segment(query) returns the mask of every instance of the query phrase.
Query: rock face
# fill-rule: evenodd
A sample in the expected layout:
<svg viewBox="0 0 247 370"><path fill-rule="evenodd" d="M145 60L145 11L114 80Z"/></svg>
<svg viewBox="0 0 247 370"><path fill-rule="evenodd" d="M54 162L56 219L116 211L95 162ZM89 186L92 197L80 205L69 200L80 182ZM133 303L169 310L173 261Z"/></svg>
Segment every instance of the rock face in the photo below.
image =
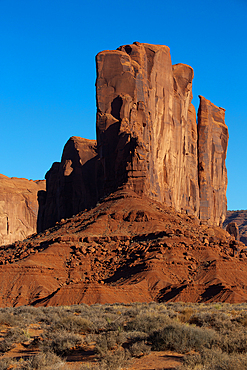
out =
<svg viewBox="0 0 247 370"><path fill-rule="evenodd" d="M43 191L39 192L39 199L38 232L52 226L63 218L70 217L84 209L89 208L96 204L98 198L96 182L97 180L96 167L97 158L96 145L96 141L84 139L79 137L71 137L66 144L63 151L61 162L55 162L45 176L46 180L46 187L47 191Z"/></svg>
<svg viewBox="0 0 247 370"><path fill-rule="evenodd" d="M239 234L239 228L236 222L231 222L227 225L226 230L230 235L234 236L235 240L239 240L240 239Z"/></svg>
<svg viewBox="0 0 247 370"><path fill-rule="evenodd" d="M217 107L208 100L200 96L200 104L198 114L198 145L199 175L200 203L200 221L208 223L209 220L213 220L215 225L222 225L226 216L227 206L226 194L227 182L227 175L225 163L228 138L228 130L224 121L225 115L225 109Z"/></svg>
<svg viewBox="0 0 247 370"><path fill-rule="evenodd" d="M97 99L97 146L83 139L75 138L82 146L74 161L69 151L77 151L73 137L66 145L61 163L55 163L47 175L47 194L40 194L41 213L39 219L39 230L43 230L62 218L67 217L96 204L98 200L121 187L132 190L139 195L146 196L163 204L174 207L177 211L193 215L208 225L221 225L224 220L226 211L226 192L227 178L225 164L228 136L227 127L224 122L224 109L217 107L202 97L198 115L198 127L196 121L196 113L192 103L192 90L193 70L190 66L183 64L172 65L169 48L165 46L136 43L122 46L118 50L101 52L96 56L97 68L96 95ZM84 149L88 156L84 158Z"/></svg>
<svg viewBox="0 0 247 370"><path fill-rule="evenodd" d="M106 193L113 191L123 182L130 188L139 194L144 194L163 203L174 206L177 211L183 209L198 216L199 212L199 194L197 170L197 131L195 110L191 104L193 71L191 67L181 64L172 66L169 47L135 43L121 47L116 51L105 51L98 54L97 59L97 109L97 133L99 153L104 168Z"/></svg>
<svg viewBox="0 0 247 370"><path fill-rule="evenodd" d="M226 218L224 223L224 227L228 227L227 231L229 232L229 229L228 224L236 223L234 224L236 224L239 231L239 237L240 241L244 243L247 247L247 210L238 210L236 211L227 211Z"/></svg>
<svg viewBox="0 0 247 370"><path fill-rule="evenodd" d="M37 223L38 205L37 195L38 191L45 189L45 180L41 181L35 181L17 178L9 178L0 174L0 245L12 243L17 240L22 240L31 234L35 233L37 229L36 227Z"/></svg>
<svg viewBox="0 0 247 370"><path fill-rule="evenodd" d="M144 194L162 203L173 206L177 211L185 211L198 217L203 222L213 225L222 225L226 212L226 188L227 180L225 164L228 136L227 127L224 122L224 109L217 107L202 97L198 115L198 131L197 129L195 109L191 103L192 97L193 68L183 64L171 65L169 47L146 44L135 43L123 46L115 51L104 51L97 55L97 132L99 155L104 168L106 193L111 192L124 182L129 187L139 194Z"/></svg>

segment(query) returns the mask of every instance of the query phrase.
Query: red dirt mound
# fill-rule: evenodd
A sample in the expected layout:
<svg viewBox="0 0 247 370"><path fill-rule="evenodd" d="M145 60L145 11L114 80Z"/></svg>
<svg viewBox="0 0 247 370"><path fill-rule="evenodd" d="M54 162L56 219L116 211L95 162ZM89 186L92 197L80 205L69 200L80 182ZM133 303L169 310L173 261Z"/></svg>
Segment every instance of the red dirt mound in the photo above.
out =
<svg viewBox="0 0 247 370"><path fill-rule="evenodd" d="M53 227L24 241L0 248L0 306L35 305L67 305L83 303L90 304L94 303L166 301L207 302L217 301L242 302L247 300L247 252L243 243L237 241L221 228L211 228L200 225L195 218L175 212L173 208L162 205L147 198L141 198L133 192L125 190L119 190L105 199L93 209L81 213L67 220L62 220Z"/></svg>

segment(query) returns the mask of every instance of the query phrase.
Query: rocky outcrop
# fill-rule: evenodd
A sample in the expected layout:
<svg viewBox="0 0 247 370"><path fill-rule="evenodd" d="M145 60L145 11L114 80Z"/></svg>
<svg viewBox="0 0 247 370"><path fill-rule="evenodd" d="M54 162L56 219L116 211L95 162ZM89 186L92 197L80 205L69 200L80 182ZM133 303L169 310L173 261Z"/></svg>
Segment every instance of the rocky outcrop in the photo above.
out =
<svg viewBox="0 0 247 370"><path fill-rule="evenodd" d="M84 139L79 137L71 137L66 144L63 151L61 162L55 162L45 176L46 180L46 191L39 192L39 203L40 205L38 219L38 230L39 232L54 225L58 221L64 218L70 217L84 209L90 208L95 205L98 199L97 188L96 161L97 163L96 141Z"/></svg>
<svg viewBox="0 0 247 370"><path fill-rule="evenodd" d="M0 174L0 245L9 244L17 240L22 240L31 234L35 233L37 231L36 227L37 223L38 205L37 195L38 191L45 189L45 180L39 181L35 181L19 178L10 178Z"/></svg>
<svg viewBox="0 0 247 370"><path fill-rule="evenodd" d="M192 103L192 90L193 70L190 66L183 64L172 65L169 48L165 46L136 43L122 46L118 50L101 52L96 56L97 68L96 95L97 101L97 145L83 139L75 138L81 146L79 155L73 137L66 145L61 163L55 163L47 175L47 192L40 195L41 212L39 219L39 230L43 230L62 218L71 216L86 208L95 205L98 200L122 187L132 190L139 195L148 197L161 203L174 207L177 211L193 215L209 225L222 225L226 211L226 191L227 179L225 165L228 135L227 127L224 122L224 109L217 107L202 97L198 115L198 128L196 121L196 113ZM71 159L71 152L76 153L76 159Z"/></svg>
<svg viewBox="0 0 247 370"><path fill-rule="evenodd" d="M226 216L227 206L226 192L227 184L227 175L225 163L228 138L228 130L224 121L225 115L225 109L217 107L208 100L200 96L200 104L198 114L198 156L199 166L198 170L199 178L200 200L200 220L207 223L212 220L215 225L222 225Z"/></svg>
<svg viewBox="0 0 247 370"><path fill-rule="evenodd" d="M226 226L226 230L230 235L234 236L235 240L239 240L240 239L239 234L239 228L236 222L231 222Z"/></svg>
<svg viewBox="0 0 247 370"><path fill-rule="evenodd" d="M122 46L117 51L103 51L97 55L97 134L99 154L105 172L105 192L109 193L122 184L138 193L172 206L178 211L184 211L197 217L203 222L213 225L222 225L226 211L226 174L225 163L228 135L227 127L224 122L224 109L217 107L202 97L198 115L198 131L197 129L195 109L191 103L192 97L192 89L193 69L187 65L179 64L172 66L169 49L167 46L133 43L135 44Z"/></svg>
<svg viewBox="0 0 247 370"><path fill-rule="evenodd" d="M227 231L229 232L229 228L228 225L233 223L236 224L239 231L239 240L245 244L247 247L247 210L238 210L234 211L227 211L226 216L226 218L224 222L224 227L228 227Z"/></svg>

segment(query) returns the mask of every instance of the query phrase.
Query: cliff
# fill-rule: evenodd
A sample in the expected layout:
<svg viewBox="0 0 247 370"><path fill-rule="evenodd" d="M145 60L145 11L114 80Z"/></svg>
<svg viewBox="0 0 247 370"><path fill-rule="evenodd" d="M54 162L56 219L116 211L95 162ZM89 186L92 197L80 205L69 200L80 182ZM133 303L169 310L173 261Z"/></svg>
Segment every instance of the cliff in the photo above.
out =
<svg viewBox="0 0 247 370"><path fill-rule="evenodd" d="M0 245L9 244L17 240L22 240L31 234L35 233L36 231L38 208L37 192L45 189L45 180L41 181L35 181L19 178L10 178L0 174Z"/></svg>
<svg viewBox="0 0 247 370"><path fill-rule="evenodd" d="M227 127L224 122L224 109L217 107L208 100L202 97L198 113L198 124L197 126L195 109L192 103L192 92L193 68L184 64L172 65L169 48L165 46L136 43L123 46L114 51L103 51L96 56L97 70L96 93L97 103L97 120L96 125L97 141L87 161L77 162L76 167L70 153L65 149L61 163L55 164L47 174L47 193L42 195L39 231L53 225L62 218L68 217L86 208L92 207L102 198L122 187L132 190L140 196L146 196L163 204L174 207L176 211L189 214L199 218L201 222L210 225L222 225L226 212L226 195L227 177L225 165L228 137ZM79 157L89 150L83 144Z"/></svg>
<svg viewBox="0 0 247 370"><path fill-rule="evenodd" d="M95 171L96 167L95 162L97 159L96 144L96 140L89 140L78 137L71 137L66 144L63 151L61 162L55 162L45 176L46 180L46 191L39 192L38 232L50 227L63 218L71 217L72 215L76 214L82 210L89 208L96 203L98 199L96 181L97 177Z"/></svg>

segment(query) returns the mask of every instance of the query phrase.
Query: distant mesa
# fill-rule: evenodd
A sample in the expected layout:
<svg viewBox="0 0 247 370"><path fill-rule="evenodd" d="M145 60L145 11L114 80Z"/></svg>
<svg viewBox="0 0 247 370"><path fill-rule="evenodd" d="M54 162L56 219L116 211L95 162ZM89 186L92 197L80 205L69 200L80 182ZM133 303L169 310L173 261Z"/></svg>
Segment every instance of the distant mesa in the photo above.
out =
<svg viewBox="0 0 247 370"><path fill-rule="evenodd" d="M192 90L193 70L190 66L183 64L172 65L169 48L165 46L145 44L136 42L131 45L124 45L113 51L103 51L96 56L97 70L96 93L97 105L97 142L76 137L71 137L65 146L61 162L53 165L46 175L46 191L39 194L40 208L38 222L38 232L50 227L58 221L95 206L99 200L120 188L130 189L140 196L146 196L163 204L171 206L177 211L195 216L204 224L215 226L222 225L225 219L227 207L226 193L227 176L225 163L228 139L228 130L224 120L225 110L216 106L200 95L197 125L195 108L192 104Z"/></svg>
<svg viewBox="0 0 247 370"><path fill-rule="evenodd" d="M10 178L0 174L0 245L10 244L18 240L22 240L37 231L36 226L37 222L38 208L37 192L45 190L45 180L34 181L21 178Z"/></svg>

